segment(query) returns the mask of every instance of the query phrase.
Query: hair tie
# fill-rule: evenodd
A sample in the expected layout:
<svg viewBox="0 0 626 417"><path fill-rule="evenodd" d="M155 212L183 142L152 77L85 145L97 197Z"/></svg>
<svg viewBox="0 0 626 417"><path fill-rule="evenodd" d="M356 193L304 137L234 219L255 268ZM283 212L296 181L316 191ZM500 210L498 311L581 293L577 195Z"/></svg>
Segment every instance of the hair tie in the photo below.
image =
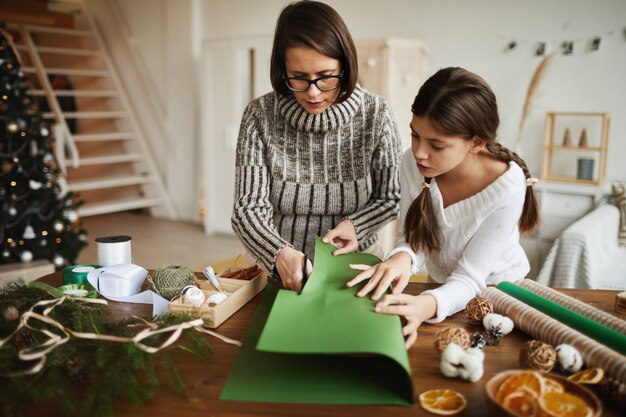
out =
<svg viewBox="0 0 626 417"><path fill-rule="evenodd" d="M424 182L421 183L421 187L424 188L430 188L430 184L424 181Z"/></svg>
<svg viewBox="0 0 626 417"><path fill-rule="evenodd" d="M525 183L527 187L529 186L534 187L539 181L539 179L534 177L530 177L526 179Z"/></svg>

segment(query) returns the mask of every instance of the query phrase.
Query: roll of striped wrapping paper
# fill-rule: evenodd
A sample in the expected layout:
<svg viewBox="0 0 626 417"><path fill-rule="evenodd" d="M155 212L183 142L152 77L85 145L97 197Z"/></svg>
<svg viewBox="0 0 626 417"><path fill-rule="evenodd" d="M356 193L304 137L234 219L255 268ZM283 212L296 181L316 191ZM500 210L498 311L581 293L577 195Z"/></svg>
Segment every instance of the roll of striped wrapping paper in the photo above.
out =
<svg viewBox="0 0 626 417"><path fill-rule="evenodd" d="M602 368L609 377L626 387L626 361L624 356L583 334L575 330L503 292L493 287L489 287L480 294L492 303L496 312L512 319L518 329L533 338L555 346L565 343L571 345L578 350L587 366Z"/></svg>
<svg viewBox="0 0 626 417"><path fill-rule="evenodd" d="M612 329L607 327L544 298L516 285L511 282L501 282L495 287L512 296L570 327L590 337L595 340L620 353L626 356L626 336Z"/></svg>
<svg viewBox="0 0 626 417"><path fill-rule="evenodd" d="M516 284L540 296L588 318L594 321L626 335L626 321L574 298L566 295L558 291L540 284L535 281L529 279L525 279Z"/></svg>

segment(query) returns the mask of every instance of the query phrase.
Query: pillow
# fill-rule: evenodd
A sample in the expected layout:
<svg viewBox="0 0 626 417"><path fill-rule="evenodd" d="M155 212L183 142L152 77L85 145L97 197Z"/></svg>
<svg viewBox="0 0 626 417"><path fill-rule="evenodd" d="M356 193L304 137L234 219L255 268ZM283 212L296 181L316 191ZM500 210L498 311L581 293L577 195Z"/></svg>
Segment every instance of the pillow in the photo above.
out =
<svg viewBox="0 0 626 417"><path fill-rule="evenodd" d="M626 246L626 183L622 182L614 182L612 186L614 204L617 206L620 211L620 226L618 234L618 240L620 246Z"/></svg>

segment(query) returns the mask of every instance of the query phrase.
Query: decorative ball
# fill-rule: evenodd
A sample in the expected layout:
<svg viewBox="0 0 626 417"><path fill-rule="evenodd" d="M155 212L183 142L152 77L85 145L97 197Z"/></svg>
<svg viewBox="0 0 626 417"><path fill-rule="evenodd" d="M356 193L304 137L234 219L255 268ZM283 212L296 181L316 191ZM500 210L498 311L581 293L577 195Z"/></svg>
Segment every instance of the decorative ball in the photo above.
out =
<svg viewBox="0 0 626 417"><path fill-rule="evenodd" d="M78 219L78 213L74 210L65 210L64 213L65 218L70 222L73 223L77 221Z"/></svg>
<svg viewBox="0 0 626 417"><path fill-rule="evenodd" d="M151 284L151 289L158 294L169 300L178 295L185 286L192 285L195 276L192 270L186 266L167 264L169 265L164 265L155 270L152 276L147 277Z"/></svg>
<svg viewBox="0 0 626 417"><path fill-rule="evenodd" d="M16 215L17 214L17 210L13 205L9 210L8 212L12 217Z"/></svg>
<svg viewBox="0 0 626 417"><path fill-rule="evenodd" d="M13 306L8 306L3 312L3 316L4 320L8 321L12 321L16 320L20 317L19 312L17 308Z"/></svg>
<svg viewBox="0 0 626 417"><path fill-rule="evenodd" d="M13 164L10 163L5 161L5 162L2 163L2 172L5 173L5 174L10 172L13 168Z"/></svg>
<svg viewBox="0 0 626 417"><path fill-rule="evenodd" d="M550 372L556 363L557 357L555 349L550 345L538 340L532 340L525 343L520 350L519 359L520 365L524 368L534 369L546 372Z"/></svg>
<svg viewBox="0 0 626 417"><path fill-rule="evenodd" d="M57 267L61 267L64 265L65 261L63 257L59 254L55 254L52 260L54 265Z"/></svg>
<svg viewBox="0 0 626 417"><path fill-rule="evenodd" d="M47 240L45 239L41 239L39 243L41 247L43 247L47 246Z"/></svg>
<svg viewBox="0 0 626 417"><path fill-rule="evenodd" d="M56 232L59 233L63 232L64 228L65 228L63 222L58 220L54 222L53 227Z"/></svg>
<svg viewBox="0 0 626 417"><path fill-rule="evenodd" d="M5 258L9 258L10 256L10 252L8 250L4 250L2 253L2 256Z"/></svg>
<svg viewBox="0 0 626 417"><path fill-rule="evenodd" d="M10 133L15 133L18 131L19 127L17 122L13 121L10 122L6 124L6 130Z"/></svg>
<svg viewBox="0 0 626 417"><path fill-rule="evenodd" d="M568 373L574 373L578 372L582 368L583 364L582 358L580 354L573 346L566 344L559 344L555 349L557 357L558 362L561 369Z"/></svg>
<svg viewBox="0 0 626 417"><path fill-rule="evenodd" d="M49 134L49 129L48 131L47 127L43 126L40 130L40 135L44 137L47 137Z"/></svg>
<svg viewBox="0 0 626 417"><path fill-rule="evenodd" d="M469 322L474 325L478 325L482 324L483 318L488 314L493 312L493 306L491 302L485 298L479 297L475 297L467 303L465 310L466 316Z"/></svg>
<svg viewBox="0 0 626 417"><path fill-rule="evenodd" d="M27 250L25 250L20 254L20 258L22 262L30 262L33 258L33 253Z"/></svg>
<svg viewBox="0 0 626 417"><path fill-rule="evenodd" d="M33 190L37 190L41 188L43 184L40 182L34 180L30 180L29 183L29 187Z"/></svg>
<svg viewBox="0 0 626 417"><path fill-rule="evenodd" d="M82 241L86 241L86 235L87 234L81 233L79 234L78 235L78 240Z"/></svg>
<svg viewBox="0 0 626 417"><path fill-rule="evenodd" d="M464 349L470 348L470 337L469 332L462 328L458 327L447 327L438 332L436 338L435 345L440 353L444 351L447 346L451 343L455 343L460 346Z"/></svg>

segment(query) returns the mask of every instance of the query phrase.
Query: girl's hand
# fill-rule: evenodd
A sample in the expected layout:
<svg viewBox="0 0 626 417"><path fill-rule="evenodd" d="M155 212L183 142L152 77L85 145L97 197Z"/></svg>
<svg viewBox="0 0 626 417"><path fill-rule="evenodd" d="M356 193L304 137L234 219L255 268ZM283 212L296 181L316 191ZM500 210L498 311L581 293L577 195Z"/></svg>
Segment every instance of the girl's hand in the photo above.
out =
<svg viewBox="0 0 626 417"><path fill-rule="evenodd" d="M284 247L279 253L276 259L275 266L281 278L282 283L285 289L301 291L303 276L303 264L305 257L303 253L290 247ZM307 262L307 276L311 274L312 270L312 264L309 259Z"/></svg>
<svg viewBox="0 0 626 417"><path fill-rule="evenodd" d="M369 282L356 294L361 298L376 288L370 299L378 300L383 293L393 284L392 294L401 293L408 284L410 276L411 262L410 256L403 252L396 254L387 260L372 267L360 264L351 264L350 268L354 270L359 270L363 271L347 283L347 287L351 287L369 278Z"/></svg>
<svg viewBox="0 0 626 417"><path fill-rule="evenodd" d="M424 320L426 320L434 316L437 310L437 303L435 298L430 295L422 295L414 296L407 294L391 294L386 296L375 306L375 312L383 314L393 314L403 316L406 320L406 325L402 328L403 335L406 339L405 344L406 349L409 349L415 342L417 338L417 330Z"/></svg>
<svg viewBox="0 0 626 417"><path fill-rule="evenodd" d="M321 240L325 243L331 243L337 247L333 254L335 256L356 251L358 248L358 244L355 227L350 220L345 220L341 222L333 229L328 230L326 234Z"/></svg>

